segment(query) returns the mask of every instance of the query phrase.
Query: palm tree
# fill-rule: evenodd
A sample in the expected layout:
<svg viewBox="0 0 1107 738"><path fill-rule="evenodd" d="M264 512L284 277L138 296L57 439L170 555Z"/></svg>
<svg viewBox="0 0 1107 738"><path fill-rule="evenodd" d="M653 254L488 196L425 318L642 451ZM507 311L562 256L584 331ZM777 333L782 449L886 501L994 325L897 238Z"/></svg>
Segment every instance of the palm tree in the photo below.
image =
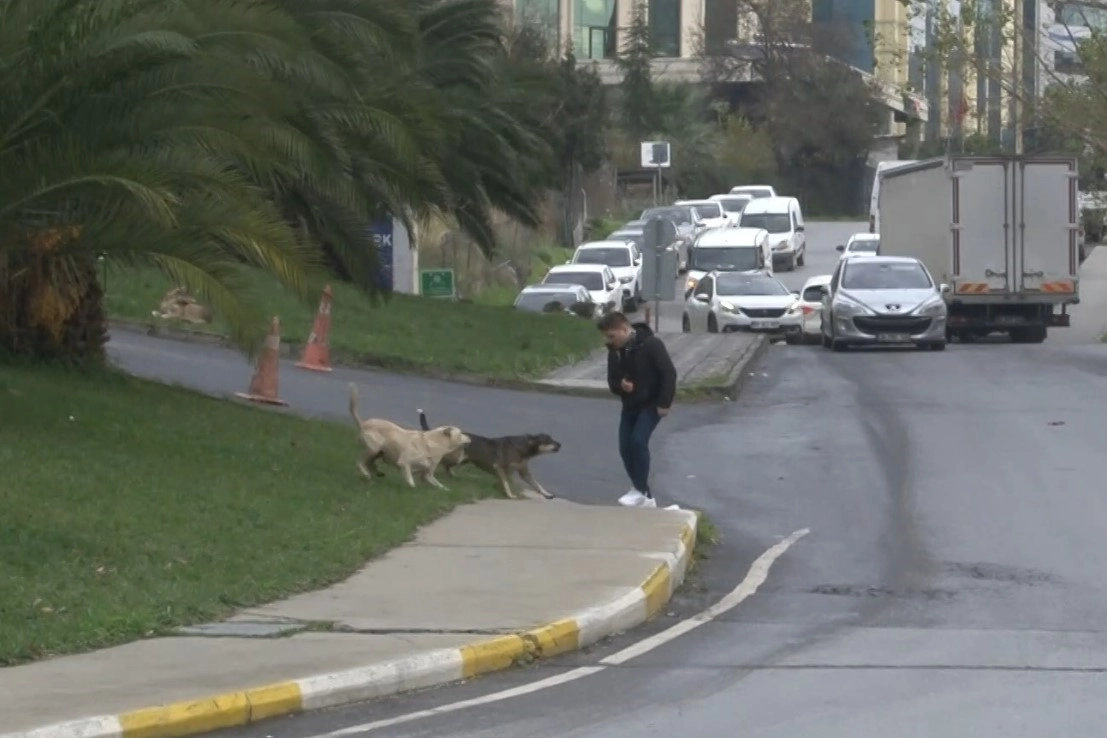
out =
<svg viewBox="0 0 1107 738"><path fill-rule="evenodd" d="M103 320L93 259L101 253L117 268L155 266L208 301L221 314L242 346L256 342L261 322L245 280L245 268L262 269L302 298L324 265L322 246L368 288L374 256L365 225L385 212L408 219L434 210L447 212L490 250L489 212L495 207L532 221L535 190L527 163L548 154L540 135L509 113L495 68L503 47L494 0L222 0L0 0L0 209L0 346L9 351L96 359L102 347L101 330L81 320Z"/></svg>

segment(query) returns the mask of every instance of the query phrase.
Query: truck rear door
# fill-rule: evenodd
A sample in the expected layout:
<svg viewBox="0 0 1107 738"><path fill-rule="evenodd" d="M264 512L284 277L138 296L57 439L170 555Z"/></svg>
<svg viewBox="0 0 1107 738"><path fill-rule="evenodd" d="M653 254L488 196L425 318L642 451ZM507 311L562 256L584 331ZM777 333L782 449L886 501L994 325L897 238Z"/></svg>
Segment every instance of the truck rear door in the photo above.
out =
<svg viewBox="0 0 1107 738"><path fill-rule="evenodd" d="M1016 284L1012 262L1014 254L1013 192L1012 169L1008 159L985 157L957 157L953 162L952 211L954 278L953 293L966 296L1010 293Z"/></svg>
<svg viewBox="0 0 1107 738"><path fill-rule="evenodd" d="M1015 265L1020 279L1018 283L1020 291L1054 298L1059 302L1076 295L1078 281L1079 254L1078 233L1079 228L1077 163L1074 158L1031 158L1018 161L1016 165L1016 206L1018 233Z"/></svg>

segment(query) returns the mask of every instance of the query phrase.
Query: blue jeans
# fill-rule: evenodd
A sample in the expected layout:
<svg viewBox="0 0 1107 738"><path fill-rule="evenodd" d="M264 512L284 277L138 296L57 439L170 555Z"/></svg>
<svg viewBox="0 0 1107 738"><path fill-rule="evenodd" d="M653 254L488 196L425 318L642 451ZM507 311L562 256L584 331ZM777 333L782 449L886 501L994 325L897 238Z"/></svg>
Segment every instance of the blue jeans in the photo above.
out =
<svg viewBox="0 0 1107 738"><path fill-rule="evenodd" d="M651 497L649 486L650 458L649 441L661 418L654 406L638 409L624 409L621 415L619 429L619 451L627 473L635 489Z"/></svg>

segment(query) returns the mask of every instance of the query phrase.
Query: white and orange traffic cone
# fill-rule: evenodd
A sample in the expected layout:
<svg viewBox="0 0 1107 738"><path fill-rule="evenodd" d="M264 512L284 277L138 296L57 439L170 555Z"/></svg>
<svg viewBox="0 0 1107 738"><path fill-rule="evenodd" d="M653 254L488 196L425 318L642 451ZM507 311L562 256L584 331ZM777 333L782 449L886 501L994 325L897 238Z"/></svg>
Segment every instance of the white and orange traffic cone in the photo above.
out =
<svg viewBox="0 0 1107 738"><path fill-rule="evenodd" d="M278 382L281 338L279 317L274 316L262 351L248 389L245 393L235 393L236 397L253 402L282 406L289 404L278 397Z"/></svg>
<svg viewBox="0 0 1107 738"><path fill-rule="evenodd" d="M303 351L302 359L295 366L313 371L328 372L333 371L330 361L328 340L330 328L331 307L333 300L333 292L329 284L324 287L322 296L313 327Z"/></svg>

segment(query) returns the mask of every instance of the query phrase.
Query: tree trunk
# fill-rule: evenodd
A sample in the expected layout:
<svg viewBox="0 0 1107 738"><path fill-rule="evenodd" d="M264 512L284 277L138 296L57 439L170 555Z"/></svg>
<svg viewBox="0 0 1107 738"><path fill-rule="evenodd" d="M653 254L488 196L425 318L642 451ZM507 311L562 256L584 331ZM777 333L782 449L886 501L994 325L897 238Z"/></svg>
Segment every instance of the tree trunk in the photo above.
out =
<svg viewBox="0 0 1107 738"><path fill-rule="evenodd" d="M103 290L97 274L97 262L91 255L66 256L64 261L57 256L23 252L17 257L0 257L0 354L14 358L57 362L69 365L101 364L105 357L104 348L108 338Z"/></svg>

